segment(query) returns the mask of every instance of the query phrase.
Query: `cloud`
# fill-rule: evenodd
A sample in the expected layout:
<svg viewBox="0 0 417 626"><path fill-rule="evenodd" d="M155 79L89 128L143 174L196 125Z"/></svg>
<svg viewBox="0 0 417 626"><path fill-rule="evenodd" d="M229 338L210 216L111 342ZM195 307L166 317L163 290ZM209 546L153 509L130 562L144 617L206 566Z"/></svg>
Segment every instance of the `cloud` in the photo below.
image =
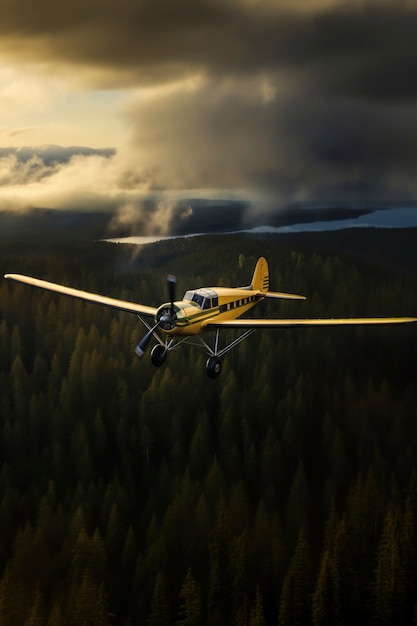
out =
<svg viewBox="0 0 417 626"><path fill-rule="evenodd" d="M193 91L179 88L163 97L133 99L127 113L134 132L134 142L139 154L153 169L156 186L164 188L211 188L236 189L243 193L256 190L258 196L274 198L275 206L306 200L360 201L366 187L366 200L403 199L415 196L415 144L410 130L415 126L415 108L405 102L393 108L353 98L329 98L319 93L313 95L309 88L286 74L277 72L266 76L220 80L208 79L200 81Z"/></svg>
<svg viewBox="0 0 417 626"><path fill-rule="evenodd" d="M0 65L0 107L4 110L10 109L22 111L26 111L29 109L33 112L42 111L46 109L51 99L52 93L57 91L56 81L45 79L44 82L39 81L33 67L22 68L18 71L9 65ZM30 99L27 98L30 93Z"/></svg>
<svg viewBox="0 0 417 626"><path fill-rule="evenodd" d="M46 146L41 148L0 149L0 209L8 209L27 210L35 207L92 210L112 210L136 197L141 198L149 190L149 182L144 176L140 180L136 177L136 185L125 181L132 181L135 171L129 155L116 153L114 149L102 150L95 150L87 148L61 148L57 146Z"/></svg>
<svg viewBox="0 0 417 626"><path fill-rule="evenodd" d="M365 0L353 2L263 2L202 0L197 3L192 0L160 0L139 3L135 0L122 0L118 3L95 0L82 0L57 5L48 0L40 0L35 4L29 0L10 0L3 5L0 27L0 43L4 55L19 59L36 59L47 68L55 64L70 68L77 66L76 75L101 86L159 84L203 72L212 76L243 76L282 69L301 72L307 67L321 77L320 89L349 90L367 95L413 97L411 65L414 54L414 35L413 20L417 14L415 4L410 0ZM381 69L385 67L391 70L384 75Z"/></svg>
<svg viewBox="0 0 417 626"><path fill-rule="evenodd" d="M184 206L183 202L170 193L166 194L163 193L153 198L149 198L136 199L136 202L126 202L118 207L109 226L109 230L114 232L123 233L147 235L167 236L176 232L181 222L186 222L193 214L193 209L190 204Z"/></svg>
<svg viewBox="0 0 417 626"><path fill-rule="evenodd" d="M31 60L45 76L59 74L65 84L82 85L85 90L125 88L127 95L117 111L131 135L127 147L115 154L80 154L48 163L38 155L24 164L18 177L18 162L4 158L2 167L11 181L0 188L0 201L20 205L121 207L121 216L131 216L143 198L158 192L161 204L156 213L165 224L170 222L169 206L175 206L175 197L203 189L212 193L262 198L274 207L305 201L332 202L391 201L416 197L415 39L414 26L417 10L413 0L314 0L285 1L221 0L157 0L153 2L85 0L62 4L41 0L35 5L29 0L8 0L3 7L0 28L0 53L17 67ZM16 80L9 97L21 95L23 86ZM42 89L35 97L36 107L42 107ZM147 215L146 204L142 204L143 215Z"/></svg>
<svg viewBox="0 0 417 626"><path fill-rule="evenodd" d="M0 127L0 137L2 137L2 143L10 142L15 138L22 135L28 135L36 132L37 128L35 127L28 127L14 128Z"/></svg>
<svg viewBox="0 0 417 626"><path fill-rule="evenodd" d="M117 151L113 148L101 149L95 149L83 146L73 146L65 147L57 145L41 145L43 146L7 147L0 147L0 159L9 156L14 157L16 165L23 164L35 159L47 166L67 163L77 156L82 156L86 157L93 156L111 157L115 155Z"/></svg>

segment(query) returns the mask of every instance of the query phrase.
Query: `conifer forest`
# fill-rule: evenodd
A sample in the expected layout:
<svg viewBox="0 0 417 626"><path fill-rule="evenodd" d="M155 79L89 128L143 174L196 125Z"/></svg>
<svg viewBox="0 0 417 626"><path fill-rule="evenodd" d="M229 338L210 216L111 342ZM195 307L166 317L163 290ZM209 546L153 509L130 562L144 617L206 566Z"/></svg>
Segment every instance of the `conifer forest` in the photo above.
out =
<svg viewBox="0 0 417 626"><path fill-rule="evenodd" d="M135 316L13 283L0 278L0 626L348 626L356 624L401 625L417 624L417 326L260 330L225 356L220 377L210 381L205 370L206 353L196 346L184 346L170 353L162 368L153 367L148 354L140 361L133 350L146 331ZM236 286L249 284L258 256L268 258L272 290L304 294L306 301L262 302L250 313L257 317L415 316L417 312L417 282L415 275L335 252L280 245L274 236L249 237L226 235L169 240L142 247L83 242L44 246L0 243L0 272L23 273L102 294L157 306L167 300L166 275L177 275L177 298L190 288L215 285Z"/></svg>

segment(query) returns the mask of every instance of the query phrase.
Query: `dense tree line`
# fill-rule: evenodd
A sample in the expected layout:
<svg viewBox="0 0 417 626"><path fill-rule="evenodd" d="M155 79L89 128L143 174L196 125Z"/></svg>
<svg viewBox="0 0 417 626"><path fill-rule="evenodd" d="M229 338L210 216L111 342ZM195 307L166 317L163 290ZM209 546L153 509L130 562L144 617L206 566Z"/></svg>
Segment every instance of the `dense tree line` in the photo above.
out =
<svg viewBox="0 0 417 626"><path fill-rule="evenodd" d="M137 360L132 350L144 332L135 317L0 280L0 623L6 626L134 625L289 625L413 624L417 614L417 343L414 325L391 328L314 329L259 332L226 356L221 377L213 382L206 377L204 351L192 346L171 353L164 367L155 370L148 359ZM264 303L255 314L293 316L416 315L417 283L336 255L280 249L272 239L206 238L170 241L140 249L103 244L22 253L9 246L2 249L1 272L17 271L153 305L166 300L165 277L168 272L177 273L180 292L197 285L247 285L258 255L265 255L270 263L271 288L308 295L306 302Z"/></svg>

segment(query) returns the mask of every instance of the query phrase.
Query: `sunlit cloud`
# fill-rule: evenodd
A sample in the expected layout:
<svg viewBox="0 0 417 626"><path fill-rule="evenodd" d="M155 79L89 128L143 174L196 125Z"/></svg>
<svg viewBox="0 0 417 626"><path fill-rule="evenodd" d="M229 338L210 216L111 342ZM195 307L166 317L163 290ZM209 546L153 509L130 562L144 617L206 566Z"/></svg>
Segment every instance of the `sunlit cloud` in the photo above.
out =
<svg viewBox="0 0 417 626"><path fill-rule="evenodd" d="M38 72L33 73L33 68L22 68L18 69L4 65L0 67L0 109L2 116L7 115L8 112L34 111L45 110L54 98L53 94L56 90L52 85L57 83L48 79L40 80Z"/></svg>
<svg viewBox="0 0 417 626"><path fill-rule="evenodd" d="M104 156L94 154L86 155L75 155L68 160L54 162L46 164L37 153L23 163L15 153L0 158L0 208L24 210L37 207L46 208L55 208L101 210L109 209L127 201L133 194L140 195L147 191L146 181L130 189L122 183L128 177L130 164L122 155Z"/></svg>

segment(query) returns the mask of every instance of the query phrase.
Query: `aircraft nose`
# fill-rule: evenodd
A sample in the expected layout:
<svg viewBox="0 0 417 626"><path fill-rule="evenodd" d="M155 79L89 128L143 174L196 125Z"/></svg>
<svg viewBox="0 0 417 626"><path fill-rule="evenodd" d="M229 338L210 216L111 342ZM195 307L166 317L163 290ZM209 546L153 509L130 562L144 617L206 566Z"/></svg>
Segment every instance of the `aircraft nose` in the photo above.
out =
<svg viewBox="0 0 417 626"><path fill-rule="evenodd" d="M171 304L166 304L159 309L157 313L157 320L161 329L166 331L171 330L176 326L177 316L175 310L171 308Z"/></svg>
<svg viewBox="0 0 417 626"><path fill-rule="evenodd" d="M170 322L171 320L171 316L167 314L162 314L159 320L161 324L166 324Z"/></svg>

